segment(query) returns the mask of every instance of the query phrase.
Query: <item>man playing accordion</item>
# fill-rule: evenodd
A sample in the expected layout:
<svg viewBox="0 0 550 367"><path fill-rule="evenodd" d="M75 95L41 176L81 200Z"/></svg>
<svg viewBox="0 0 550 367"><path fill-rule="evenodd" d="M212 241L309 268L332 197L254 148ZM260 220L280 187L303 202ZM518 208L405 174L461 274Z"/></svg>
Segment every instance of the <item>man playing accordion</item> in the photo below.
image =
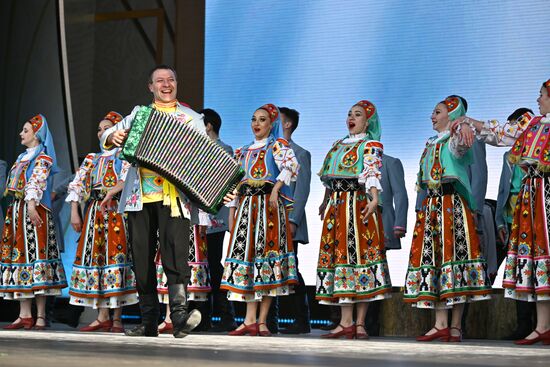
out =
<svg viewBox="0 0 550 367"><path fill-rule="evenodd" d="M158 336L159 305L157 296L155 264L154 259L158 232L163 266L167 277L169 302L173 327L173 335L177 338L184 337L201 322L200 312L196 310L188 312L186 288L190 277L190 269L188 263L190 222L198 223L198 210L185 195L170 182L152 170L134 164L129 170L120 201L119 211L128 213L128 232L131 245L142 323L133 329L126 331L127 336ZM177 77L174 69L165 65L159 65L151 71L148 86L154 98L151 107L159 111L170 114L178 120L206 134L202 115L185 106L177 101ZM100 143L107 148L113 145L122 146L128 137L128 131L140 106L136 106L130 115L104 133ZM165 143L159 140L158 144L166 144L165 149L170 149L170 137L166 137Z"/></svg>

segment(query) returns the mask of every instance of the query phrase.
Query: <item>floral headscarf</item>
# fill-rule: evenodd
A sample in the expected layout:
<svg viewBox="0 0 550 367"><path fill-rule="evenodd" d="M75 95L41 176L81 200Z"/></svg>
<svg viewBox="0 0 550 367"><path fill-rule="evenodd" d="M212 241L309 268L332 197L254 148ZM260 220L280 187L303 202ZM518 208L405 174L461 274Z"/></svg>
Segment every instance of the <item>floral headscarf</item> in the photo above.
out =
<svg viewBox="0 0 550 367"><path fill-rule="evenodd" d="M466 110L462 99L456 96L449 96L442 102L447 108L449 117L449 121L453 122L452 121L466 114Z"/></svg>
<svg viewBox="0 0 550 367"><path fill-rule="evenodd" d="M280 138L284 138L282 126L279 109L273 104L266 104L258 108L264 110L269 114L272 124L272 128L270 134L272 136L276 139Z"/></svg>
<svg viewBox="0 0 550 367"><path fill-rule="evenodd" d="M114 124L115 125L122 120L122 116L118 113L114 111L109 111L102 120L107 120Z"/></svg>
<svg viewBox="0 0 550 367"><path fill-rule="evenodd" d="M368 127L366 133L368 139L373 140L380 141L381 137L381 128L378 115L377 110L374 104L367 100L362 100L358 102L353 106L358 106L364 109L367 119L368 123Z"/></svg>

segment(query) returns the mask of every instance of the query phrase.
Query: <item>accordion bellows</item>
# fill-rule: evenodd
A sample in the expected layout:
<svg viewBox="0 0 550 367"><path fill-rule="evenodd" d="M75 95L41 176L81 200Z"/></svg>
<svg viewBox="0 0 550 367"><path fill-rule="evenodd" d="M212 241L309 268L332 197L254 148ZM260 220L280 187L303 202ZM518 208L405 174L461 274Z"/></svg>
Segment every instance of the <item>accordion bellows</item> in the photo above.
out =
<svg viewBox="0 0 550 367"><path fill-rule="evenodd" d="M122 151L122 157L129 162L153 170L168 180L181 190L187 197L202 209L210 213L216 213L223 204L223 197L230 191L234 189L244 175L244 171L236 160L215 142L208 137L187 124L180 122L170 115L156 110L151 107L142 106L136 114Z"/></svg>

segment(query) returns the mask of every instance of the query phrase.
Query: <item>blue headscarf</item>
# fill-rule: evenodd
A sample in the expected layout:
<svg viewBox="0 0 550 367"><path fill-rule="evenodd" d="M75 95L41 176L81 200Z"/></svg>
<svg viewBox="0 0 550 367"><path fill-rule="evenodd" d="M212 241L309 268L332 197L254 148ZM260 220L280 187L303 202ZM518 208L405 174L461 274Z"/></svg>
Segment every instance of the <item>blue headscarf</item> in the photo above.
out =
<svg viewBox="0 0 550 367"><path fill-rule="evenodd" d="M58 171L56 155L52 135L48 127L47 121L44 115L38 114L27 121L31 124L33 131L39 142L41 149L38 149L33 157L28 160L34 160L38 154L42 151L51 158L53 163L52 165L51 174L57 173ZM34 168L34 161L31 168L30 166L28 171L32 172L32 168Z"/></svg>

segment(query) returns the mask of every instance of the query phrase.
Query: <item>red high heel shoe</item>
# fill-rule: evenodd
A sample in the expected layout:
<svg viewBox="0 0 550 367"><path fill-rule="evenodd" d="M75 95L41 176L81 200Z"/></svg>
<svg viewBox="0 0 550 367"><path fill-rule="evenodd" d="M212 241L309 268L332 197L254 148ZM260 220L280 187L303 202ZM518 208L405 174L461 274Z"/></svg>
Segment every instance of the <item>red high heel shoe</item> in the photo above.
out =
<svg viewBox="0 0 550 367"><path fill-rule="evenodd" d="M460 328L452 327L449 330L449 336L447 340L447 342L461 342L462 340L462 331ZM460 335L456 336L452 336L450 331L453 330L453 329L458 331Z"/></svg>
<svg viewBox="0 0 550 367"><path fill-rule="evenodd" d="M547 332L541 333L535 329L534 331L537 335L535 338L531 339L523 339L514 341L514 344L519 345L530 345L540 342L538 341L542 341L544 345L550 345L550 330L545 331Z"/></svg>
<svg viewBox="0 0 550 367"><path fill-rule="evenodd" d="M92 326L91 324L83 327L79 329L79 331L84 332L91 332L100 330L105 332L109 332L112 327L112 321L110 320L106 320L102 322L98 320L95 321L99 322L97 324Z"/></svg>
<svg viewBox="0 0 550 367"><path fill-rule="evenodd" d="M356 339L360 339L367 340L369 339L369 335L365 332L360 332L356 331ZM365 325L363 324L356 324L356 329L357 331L357 327L361 327L366 331Z"/></svg>
<svg viewBox="0 0 550 367"><path fill-rule="evenodd" d="M37 325L36 322L32 330L45 330L46 326L46 321L45 317L39 316L37 316L37 323L39 319L40 319L44 321L44 325Z"/></svg>
<svg viewBox="0 0 550 367"><path fill-rule="evenodd" d="M123 326L121 327L114 326L114 323L117 322L121 324L122 326L122 322L121 319L113 319L113 325L110 329L110 332L113 333L124 333L125 330Z"/></svg>
<svg viewBox="0 0 550 367"><path fill-rule="evenodd" d="M345 335L346 339L354 339L356 336L356 326L352 325L348 327L343 327L340 323L339 326L343 329L339 331L334 333L330 332L326 334L322 334L320 338L324 338L328 339L333 338L337 339Z"/></svg>
<svg viewBox="0 0 550 367"><path fill-rule="evenodd" d="M449 328L439 329L437 327L433 327L438 331L430 335L426 335L418 336L416 339L417 341L426 342L432 341L436 339L438 339L442 341L448 341L450 336L450 330Z"/></svg>
<svg viewBox="0 0 550 367"><path fill-rule="evenodd" d="M161 328L158 329L159 334L171 334L173 331L173 324L169 322L164 322L165 325Z"/></svg>
<svg viewBox="0 0 550 367"><path fill-rule="evenodd" d="M30 330L33 326L35 322L33 318L32 317L28 318L24 318L18 317L18 319L13 323L3 327L4 330L15 330L24 328L26 330Z"/></svg>
<svg viewBox="0 0 550 367"><path fill-rule="evenodd" d="M259 326L262 325L266 326L266 324L264 323L259 323L258 326L258 335L264 337L268 337L272 336L272 334L269 330L269 329L265 331L259 329Z"/></svg>
<svg viewBox="0 0 550 367"><path fill-rule="evenodd" d="M236 329L228 333L228 335L233 336L241 336L249 334L250 336L254 336L258 335L258 324L256 323L252 323L254 324L247 325L244 323L242 324L244 327L240 329Z"/></svg>

